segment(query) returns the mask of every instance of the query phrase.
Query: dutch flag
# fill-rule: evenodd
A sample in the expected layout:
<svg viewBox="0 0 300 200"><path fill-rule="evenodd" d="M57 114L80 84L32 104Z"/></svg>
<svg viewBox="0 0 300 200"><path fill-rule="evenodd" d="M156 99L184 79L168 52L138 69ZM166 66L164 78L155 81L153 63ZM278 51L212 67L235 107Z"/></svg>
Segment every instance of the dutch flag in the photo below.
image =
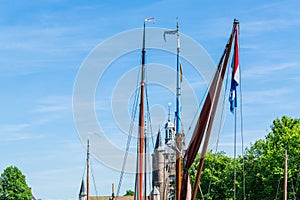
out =
<svg viewBox="0 0 300 200"><path fill-rule="evenodd" d="M237 93L236 88L239 84L240 77L239 72L239 54L238 49L239 51L238 40L238 27L236 27L235 35L234 52L232 63L232 76L230 94L229 100L230 102L230 110L233 114L234 112L234 110L237 106Z"/></svg>

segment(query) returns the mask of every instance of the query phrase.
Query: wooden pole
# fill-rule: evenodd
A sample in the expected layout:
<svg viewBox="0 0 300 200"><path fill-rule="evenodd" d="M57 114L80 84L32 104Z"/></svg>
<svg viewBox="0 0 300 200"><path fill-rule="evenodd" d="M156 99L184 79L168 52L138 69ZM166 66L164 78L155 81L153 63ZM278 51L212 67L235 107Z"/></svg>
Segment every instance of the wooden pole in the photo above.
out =
<svg viewBox="0 0 300 200"><path fill-rule="evenodd" d="M89 155L89 140L87 140L87 200L90 200L90 176L89 172L90 170Z"/></svg>
<svg viewBox="0 0 300 200"><path fill-rule="evenodd" d="M114 187L114 183L112 183L112 200L115 200Z"/></svg>
<svg viewBox="0 0 300 200"><path fill-rule="evenodd" d="M288 159L287 150L285 150L284 169L284 189L283 196L283 200L287 200L287 184L288 168Z"/></svg>
<svg viewBox="0 0 300 200"><path fill-rule="evenodd" d="M143 38L142 58L142 66L141 72L142 70L141 79L141 89L139 117L139 150L138 154L139 158L139 173L138 194L138 200L142 200L143 198L143 175L144 147L144 130L145 126L144 113L144 96L145 88L144 90L145 84L145 55L146 51L145 46L145 23L144 21Z"/></svg>

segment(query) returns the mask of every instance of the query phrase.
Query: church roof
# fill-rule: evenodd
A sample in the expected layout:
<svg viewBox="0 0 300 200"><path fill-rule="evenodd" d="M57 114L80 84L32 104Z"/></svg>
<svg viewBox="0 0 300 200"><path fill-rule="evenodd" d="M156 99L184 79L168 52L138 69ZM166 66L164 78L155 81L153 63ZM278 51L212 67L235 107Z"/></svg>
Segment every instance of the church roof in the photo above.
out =
<svg viewBox="0 0 300 200"><path fill-rule="evenodd" d="M86 195L86 191L84 183L84 180L82 179L80 190L79 195L82 196Z"/></svg>
<svg viewBox="0 0 300 200"><path fill-rule="evenodd" d="M160 131L159 130L155 144L155 150L159 148L160 147L162 147L162 140Z"/></svg>

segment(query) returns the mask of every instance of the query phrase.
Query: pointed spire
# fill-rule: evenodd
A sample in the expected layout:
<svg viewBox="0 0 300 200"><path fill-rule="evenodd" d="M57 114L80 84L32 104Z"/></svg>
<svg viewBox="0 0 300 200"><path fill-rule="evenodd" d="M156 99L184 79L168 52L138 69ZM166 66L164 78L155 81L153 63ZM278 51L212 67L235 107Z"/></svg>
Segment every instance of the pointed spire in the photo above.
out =
<svg viewBox="0 0 300 200"><path fill-rule="evenodd" d="M82 180L79 194L79 200L84 199L85 196L86 198L86 190L83 178Z"/></svg>
<svg viewBox="0 0 300 200"><path fill-rule="evenodd" d="M155 145L155 149L153 150L156 150L160 147L162 147L162 140L161 136L160 129L159 129L156 141Z"/></svg>
<svg viewBox="0 0 300 200"><path fill-rule="evenodd" d="M172 104L171 103L170 101L168 104L168 122L172 121L171 120L171 113L170 109Z"/></svg>

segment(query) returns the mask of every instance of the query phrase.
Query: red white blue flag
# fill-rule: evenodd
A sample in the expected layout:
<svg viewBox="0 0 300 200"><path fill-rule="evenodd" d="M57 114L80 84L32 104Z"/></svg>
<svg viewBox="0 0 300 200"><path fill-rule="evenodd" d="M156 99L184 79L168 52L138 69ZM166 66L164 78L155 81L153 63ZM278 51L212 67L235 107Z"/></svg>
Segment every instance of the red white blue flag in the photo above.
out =
<svg viewBox="0 0 300 200"><path fill-rule="evenodd" d="M233 114L234 112L234 108L238 107L237 106L237 93L236 88L239 84L240 77L239 66L239 54L238 35L238 27L236 27L235 35L234 52L233 58L232 61L232 76L230 94L229 100L230 102L230 110Z"/></svg>

